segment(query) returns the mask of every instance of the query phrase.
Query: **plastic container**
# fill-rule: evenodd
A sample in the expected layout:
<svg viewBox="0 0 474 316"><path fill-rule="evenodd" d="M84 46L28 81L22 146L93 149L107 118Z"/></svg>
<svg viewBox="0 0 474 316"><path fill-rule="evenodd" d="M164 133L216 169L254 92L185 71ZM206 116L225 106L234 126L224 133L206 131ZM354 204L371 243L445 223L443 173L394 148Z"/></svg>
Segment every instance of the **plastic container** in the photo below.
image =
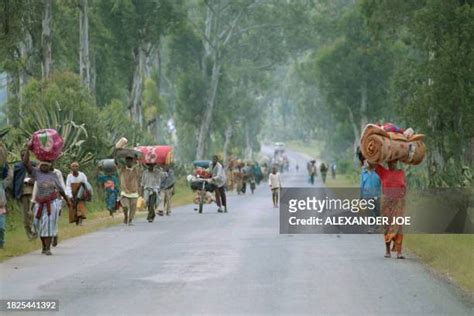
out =
<svg viewBox="0 0 474 316"><path fill-rule="evenodd" d="M116 172L116 165L114 159L102 159L104 160L100 160L98 164L99 168L104 172L108 174L112 174Z"/></svg>
<svg viewBox="0 0 474 316"><path fill-rule="evenodd" d="M128 142L128 140L124 137L123 137L116 143L115 147L118 149L121 149L125 147Z"/></svg>
<svg viewBox="0 0 474 316"><path fill-rule="evenodd" d="M58 159L62 151L64 143L63 139L56 130L52 129L44 129L35 132L32 136L29 146L29 148L35 155L37 159L44 161L52 161Z"/></svg>

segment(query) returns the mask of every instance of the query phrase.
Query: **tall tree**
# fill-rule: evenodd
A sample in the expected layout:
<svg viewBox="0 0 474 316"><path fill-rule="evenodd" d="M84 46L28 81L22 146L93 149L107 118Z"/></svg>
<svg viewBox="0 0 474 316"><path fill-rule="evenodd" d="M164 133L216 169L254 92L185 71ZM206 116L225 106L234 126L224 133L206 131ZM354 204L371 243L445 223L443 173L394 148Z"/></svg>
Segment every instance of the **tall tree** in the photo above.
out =
<svg viewBox="0 0 474 316"><path fill-rule="evenodd" d="M92 90L91 73L91 67L89 53L89 28L88 5L88 0L79 0L78 4L80 13L79 18L79 31L80 35L79 56L79 68L81 81L84 86L90 91Z"/></svg>
<svg viewBox="0 0 474 316"><path fill-rule="evenodd" d="M43 8L42 29L41 39L42 49L42 77L45 79L49 77L51 71L52 61L52 48L51 50L52 42L52 32L51 28L52 24L52 0L43 0L44 10Z"/></svg>

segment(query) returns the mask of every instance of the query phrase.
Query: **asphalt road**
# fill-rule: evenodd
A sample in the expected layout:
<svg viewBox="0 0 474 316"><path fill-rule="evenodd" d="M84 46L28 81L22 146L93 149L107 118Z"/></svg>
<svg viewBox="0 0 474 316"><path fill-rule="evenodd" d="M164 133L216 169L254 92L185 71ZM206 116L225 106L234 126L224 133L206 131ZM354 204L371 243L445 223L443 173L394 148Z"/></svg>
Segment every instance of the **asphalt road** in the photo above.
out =
<svg viewBox="0 0 474 316"><path fill-rule="evenodd" d="M229 214L218 214L215 206L206 206L203 214L194 213L192 205L175 208L171 217L161 217L151 224L140 218L132 227L120 225L61 242L51 257L41 255L39 251L1 263L0 294L1 299L59 299L59 311L51 315L125 315L146 314L163 315L216 314L266 314L270 315L325 314L400 314L411 315L430 314L473 315L473 307L464 301L456 288L428 271L409 253L406 260L386 259L381 235L279 235L279 210L272 208L270 189L264 184L257 188L255 195L229 196ZM307 157L290 152L291 163L298 161L301 171L282 174L284 186L307 186L305 167Z"/></svg>

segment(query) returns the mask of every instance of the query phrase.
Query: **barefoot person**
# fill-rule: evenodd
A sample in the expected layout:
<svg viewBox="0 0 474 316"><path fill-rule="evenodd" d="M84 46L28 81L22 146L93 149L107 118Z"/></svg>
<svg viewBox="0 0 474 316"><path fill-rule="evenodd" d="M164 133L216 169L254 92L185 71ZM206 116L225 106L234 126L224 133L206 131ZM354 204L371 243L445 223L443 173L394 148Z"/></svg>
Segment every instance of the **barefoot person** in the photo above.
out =
<svg viewBox="0 0 474 316"><path fill-rule="evenodd" d="M383 216L388 217L389 224L384 226L384 237L386 248L385 257L390 257L390 251L397 252L397 259L404 259L402 252L402 248L403 234L401 225L393 224L393 217L404 217L406 187L405 174L403 170L397 169L397 161L390 161L388 164L388 169L376 164L375 169L380 179L382 187L382 200L381 207Z"/></svg>
<svg viewBox="0 0 474 316"><path fill-rule="evenodd" d="M72 202L72 206L69 210L69 223L76 223L76 225L82 225L83 219L86 219L86 215L87 211L86 206L86 199L84 195L80 193L87 189L88 180L85 174L79 171L79 165L77 162L73 162L70 167L71 167L71 171L66 180L66 193Z"/></svg>
<svg viewBox="0 0 474 316"><path fill-rule="evenodd" d="M171 200L175 192L175 187L176 179L173 171L169 165L163 166L166 174L161 183L161 189L162 199L159 211L165 212L167 216L171 216Z"/></svg>
<svg viewBox="0 0 474 316"><path fill-rule="evenodd" d="M131 156L125 157L125 165L120 165L116 157L115 161L119 175L120 181L121 197L120 201L124 214L124 224L131 226L136 210L137 202L139 195L139 187L141 174L141 170L140 166L136 163L136 159Z"/></svg>
<svg viewBox="0 0 474 316"><path fill-rule="evenodd" d="M97 175L97 183L103 187L104 193L104 198L107 210L112 218L117 209L117 203L120 191L119 186L119 181L116 175L110 175L107 174L103 175Z"/></svg>
<svg viewBox="0 0 474 316"><path fill-rule="evenodd" d="M269 176L269 184L272 194L273 207L276 208L278 207L279 195L279 191L281 187L281 179L276 167L272 167L272 172Z"/></svg>
<svg viewBox="0 0 474 316"><path fill-rule="evenodd" d="M23 160L28 172L36 182L37 191L35 193L34 223L36 230L42 241L42 253L48 255L52 255L51 250L52 237L57 236L58 228L58 219L60 208L60 202L58 198L59 193L70 206L70 202L56 174L51 171L52 162L40 161L37 168L32 167L29 158L29 151L23 156Z"/></svg>

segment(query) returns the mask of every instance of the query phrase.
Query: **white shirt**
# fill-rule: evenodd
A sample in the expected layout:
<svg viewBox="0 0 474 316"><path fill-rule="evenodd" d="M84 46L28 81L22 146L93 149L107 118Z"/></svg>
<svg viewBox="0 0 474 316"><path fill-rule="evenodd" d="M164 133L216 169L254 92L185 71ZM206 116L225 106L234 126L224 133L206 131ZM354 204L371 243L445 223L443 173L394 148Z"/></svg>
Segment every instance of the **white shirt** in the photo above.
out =
<svg viewBox="0 0 474 316"><path fill-rule="evenodd" d="M72 198L72 189L71 184L74 183L84 183L88 182L87 178L85 174L79 171L77 177L75 176L71 173L67 176L66 184L66 188L65 192L68 197Z"/></svg>
<svg viewBox="0 0 474 316"><path fill-rule="evenodd" d="M271 188L272 189L277 188L281 188L281 182L280 175L278 172L275 174L271 173L269 176L269 184Z"/></svg>
<svg viewBox="0 0 474 316"><path fill-rule="evenodd" d="M223 166L218 162L217 162L215 166L212 169L212 178L217 186L220 187L224 186L225 185L227 180Z"/></svg>

